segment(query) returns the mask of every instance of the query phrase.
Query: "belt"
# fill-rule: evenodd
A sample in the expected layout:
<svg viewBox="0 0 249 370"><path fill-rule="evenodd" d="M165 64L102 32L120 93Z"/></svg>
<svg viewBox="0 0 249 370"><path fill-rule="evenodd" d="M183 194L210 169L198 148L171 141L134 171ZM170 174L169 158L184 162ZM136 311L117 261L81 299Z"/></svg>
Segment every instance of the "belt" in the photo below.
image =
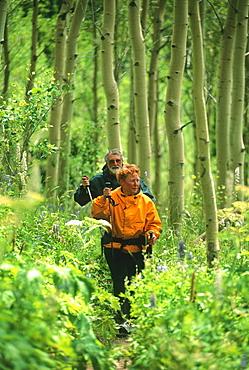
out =
<svg viewBox="0 0 249 370"><path fill-rule="evenodd" d="M107 244L109 244L113 242L119 243L121 244L121 248L123 248L127 245L136 245L142 247L142 245L146 245L146 240L144 235L142 235L137 238L124 239L122 238L112 237L110 234L106 233L105 233L102 238L102 245Z"/></svg>

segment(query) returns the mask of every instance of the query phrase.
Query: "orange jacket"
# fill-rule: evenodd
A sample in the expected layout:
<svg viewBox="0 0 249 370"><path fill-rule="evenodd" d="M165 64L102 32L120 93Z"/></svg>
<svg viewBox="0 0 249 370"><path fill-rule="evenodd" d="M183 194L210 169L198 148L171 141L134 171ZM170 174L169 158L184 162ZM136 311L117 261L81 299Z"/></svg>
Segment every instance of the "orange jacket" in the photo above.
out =
<svg viewBox="0 0 249 370"><path fill-rule="evenodd" d="M94 199L92 205L92 215L94 218L107 220L111 222L112 226L112 236L117 238L128 239L137 238L142 235L147 236L149 231L153 231L156 237L159 237L161 230L162 224L155 206L152 200L141 192L135 195L127 196L121 191L121 186L111 192L111 197L115 204L109 206L109 199L104 200L102 195ZM142 250L136 245L126 245L123 249L134 253ZM105 247L109 247L120 248L122 244L115 242L105 245ZM109 211L111 216L109 220Z"/></svg>

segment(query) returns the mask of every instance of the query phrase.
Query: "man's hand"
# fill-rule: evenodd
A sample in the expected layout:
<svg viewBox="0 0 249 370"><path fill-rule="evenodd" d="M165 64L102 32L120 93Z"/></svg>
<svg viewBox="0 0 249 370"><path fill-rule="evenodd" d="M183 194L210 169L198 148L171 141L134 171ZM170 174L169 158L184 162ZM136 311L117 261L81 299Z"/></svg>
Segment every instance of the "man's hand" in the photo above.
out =
<svg viewBox="0 0 249 370"><path fill-rule="evenodd" d="M88 176L83 176L82 179L82 186L85 188L89 186L90 186L90 182L89 181Z"/></svg>

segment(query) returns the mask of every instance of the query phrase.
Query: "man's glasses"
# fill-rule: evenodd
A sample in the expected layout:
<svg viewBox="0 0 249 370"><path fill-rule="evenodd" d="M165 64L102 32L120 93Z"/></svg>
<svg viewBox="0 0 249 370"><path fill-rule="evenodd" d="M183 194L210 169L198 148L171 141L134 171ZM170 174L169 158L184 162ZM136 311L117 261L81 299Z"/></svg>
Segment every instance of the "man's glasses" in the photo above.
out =
<svg viewBox="0 0 249 370"><path fill-rule="evenodd" d="M110 164L121 163L121 159L112 159L108 161Z"/></svg>

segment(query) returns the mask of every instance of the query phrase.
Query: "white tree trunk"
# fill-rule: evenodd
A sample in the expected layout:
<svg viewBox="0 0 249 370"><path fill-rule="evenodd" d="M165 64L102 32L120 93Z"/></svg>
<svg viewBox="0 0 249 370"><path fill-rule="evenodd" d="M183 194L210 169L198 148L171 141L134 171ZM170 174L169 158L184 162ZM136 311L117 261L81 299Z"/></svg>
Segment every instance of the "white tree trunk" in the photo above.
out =
<svg viewBox="0 0 249 370"><path fill-rule="evenodd" d="M116 148L121 149L120 125L119 118L119 94L117 82L115 81L114 72L113 54L114 36L115 16L116 11L115 0L104 0L104 14L102 30L102 77L103 85L106 97L107 107L107 130L108 148L111 149Z"/></svg>
<svg viewBox="0 0 249 370"><path fill-rule="evenodd" d="M71 124L73 116L74 98L74 89L72 89L75 79L75 72L78 53L77 52L78 38L83 18L84 17L87 5L87 0L78 0L70 27L66 47L66 60L65 67L64 82L67 86L68 91L65 96L62 107L61 126L61 140L60 151L59 170L58 174L59 178L59 194L67 199L70 195L68 194L69 178L69 161L71 146ZM65 205L68 202L64 202Z"/></svg>
<svg viewBox="0 0 249 370"><path fill-rule="evenodd" d="M233 63L233 85L232 94L231 117L230 131L231 153L231 161L234 174L234 186L236 182L244 186L244 165L245 149L243 141L243 124L244 104L245 82L245 57L247 42L248 18L248 6L249 8L248 0L239 0L237 6L234 52Z"/></svg>
<svg viewBox="0 0 249 370"><path fill-rule="evenodd" d="M151 147L149 125L148 105L147 96L146 69L145 48L140 21L140 0L132 1L128 0L129 22L129 30L133 54L133 63L134 85L134 96L135 116L137 132L138 148L138 162L141 172L141 176L145 181L151 179Z"/></svg>
<svg viewBox="0 0 249 370"><path fill-rule="evenodd" d="M232 73L233 49L234 45L235 23L235 11L237 3L237 0L232 0L228 4L228 8L226 20L223 30L222 37L220 56L217 95L217 106L216 129L216 139L217 161L217 188L219 196L219 208L230 207L232 202L232 196L233 188L231 179L233 179L230 161L230 117L232 84L233 80Z"/></svg>
<svg viewBox="0 0 249 370"><path fill-rule="evenodd" d="M219 243L218 240L218 225L216 199L211 169L210 156L210 146L208 126L205 101L204 86L205 82L204 61L202 31L199 12L199 0L189 0L189 10L193 50L193 96L195 113L198 159L198 166L199 174L202 190L206 232L207 261L209 267L213 267L214 260L218 258Z"/></svg>
<svg viewBox="0 0 249 370"><path fill-rule="evenodd" d="M184 145L183 132L181 128L181 96L182 82L186 57L186 46L188 23L188 0L175 0L174 9L174 26L173 31L171 60L169 69L165 109L165 121L167 132L169 151L169 178L168 182L169 186L169 218L170 224L175 230L179 230L181 225L181 218L184 207Z"/></svg>
<svg viewBox="0 0 249 370"><path fill-rule="evenodd" d="M1 59L2 52L2 48L4 41L4 32L6 19L7 15L8 5L8 0L0 0L0 61Z"/></svg>
<svg viewBox="0 0 249 370"><path fill-rule="evenodd" d="M70 2L63 2L57 21L56 32L55 57L54 64L54 76L55 84L57 85L59 94L56 98L56 102L52 108L50 118L49 140L51 144L55 146L56 150L49 156L47 160L46 179L46 191L47 197L51 198L55 198L57 194L58 178L59 155L60 141L60 130L62 107L62 91L63 79L65 67L65 55L66 45L67 27L69 11L70 11L73 0Z"/></svg>

